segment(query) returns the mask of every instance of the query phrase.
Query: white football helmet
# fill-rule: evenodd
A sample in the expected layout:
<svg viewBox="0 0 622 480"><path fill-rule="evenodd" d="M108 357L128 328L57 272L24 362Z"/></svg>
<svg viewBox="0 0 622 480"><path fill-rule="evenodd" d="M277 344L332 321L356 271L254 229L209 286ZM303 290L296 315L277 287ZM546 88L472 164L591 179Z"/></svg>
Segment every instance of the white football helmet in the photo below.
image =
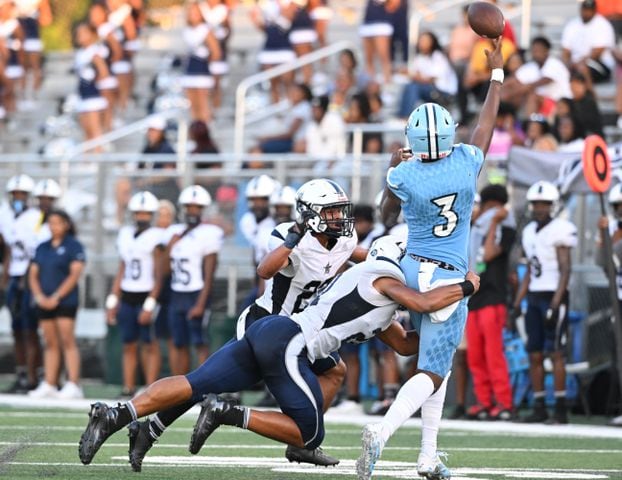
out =
<svg viewBox="0 0 622 480"><path fill-rule="evenodd" d="M203 207L209 206L211 203L211 197L209 193L202 187L198 185L191 185L193 186L186 187L180 194L178 201L179 205L199 205Z"/></svg>
<svg viewBox="0 0 622 480"><path fill-rule="evenodd" d="M279 185L279 183L271 177L265 174L255 177L253 177L247 185L245 192L246 199L260 197L264 197L269 198Z"/></svg>
<svg viewBox="0 0 622 480"><path fill-rule="evenodd" d="M285 205L295 207L296 205L296 191L292 187L288 186L284 186L276 189L270 197L270 206Z"/></svg>
<svg viewBox="0 0 622 480"><path fill-rule="evenodd" d="M387 235L378 238L370 245L366 260L375 260L381 258L385 258L390 260L399 265L400 262L405 252L405 245L402 239L393 235Z"/></svg>
<svg viewBox="0 0 622 480"><path fill-rule="evenodd" d="M51 179L45 179L40 181L35 185L34 190L34 197L41 197L60 198L62 193L59 184L55 180Z"/></svg>
<svg viewBox="0 0 622 480"><path fill-rule="evenodd" d="M146 212L155 213L159 207L159 203L157 198L151 193L147 191L142 191L137 193L132 196L128 205L128 209L132 212Z"/></svg>
<svg viewBox="0 0 622 480"><path fill-rule="evenodd" d="M33 179L29 176L24 174L20 174L14 176L9 179L6 186L6 192L9 193L19 191L30 193L32 192L35 186Z"/></svg>
<svg viewBox="0 0 622 480"><path fill-rule="evenodd" d="M528 202L533 202L538 201L545 202L549 202L553 203L559 200L559 192L557 188L551 183L547 181L539 181L530 187L527 192L526 197Z"/></svg>
<svg viewBox="0 0 622 480"><path fill-rule="evenodd" d="M351 237L354 227L354 220L352 216L352 205L343 189L334 181L327 179L314 179L303 184L296 193L296 217L298 222L304 222L313 232L322 233L334 238L343 236ZM325 209L340 209L340 215L333 215L333 218L326 218L326 214L322 214Z"/></svg>
<svg viewBox="0 0 622 480"><path fill-rule="evenodd" d="M618 204L622 203L622 183L617 183L610 191L608 197L609 203L613 205L614 204Z"/></svg>

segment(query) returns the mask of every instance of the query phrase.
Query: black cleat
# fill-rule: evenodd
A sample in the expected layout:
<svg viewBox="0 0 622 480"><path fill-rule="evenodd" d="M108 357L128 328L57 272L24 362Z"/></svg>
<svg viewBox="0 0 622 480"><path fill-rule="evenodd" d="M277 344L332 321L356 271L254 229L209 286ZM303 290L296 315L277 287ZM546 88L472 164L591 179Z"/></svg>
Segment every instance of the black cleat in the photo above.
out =
<svg viewBox="0 0 622 480"><path fill-rule="evenodd" d="M544 423L549 420L549 416L546 408L540 408L536 407L530 414L525 417L521 417L519 420L519 423Z"/></svg>
<svg viewBox="0 0 622 480"><path fill-rule="evenodd" d="M150 433L149 419L142 422L134 421L128 426L129 432L129 461L134 472L141 472L142 464L144 458L146 454L150 449L155 441Z"/></svg>
<svg viewBox="0 0 622 480"><path fill-rule="evenodd" d="M221 425L220 416L234 406L231 403L223 400L215 394L208 394L201 403L201 411L194 427L189 446L189 450L191 454L197 454L209 436Z"/></svg>
<svg viewBox="0 0 622 480"><path fill-rule="evenodd" d="M318 466L336 466L341 461L324 453L322 449L319 447L313 450L306 449L288 445L284 456L291 462L303 463L307 463Z"/></svg>
<svg viewBox="0 0 622 480"><path fill-rule="evenodd" d="M91 410L89 413L89 421L85 430L80 439L79 446L79 457L82 463L86 465L90 463L97 452L106 439L123 427L117 423L118 414L116 410L103 403L98 402L91 405Z"/></svg>

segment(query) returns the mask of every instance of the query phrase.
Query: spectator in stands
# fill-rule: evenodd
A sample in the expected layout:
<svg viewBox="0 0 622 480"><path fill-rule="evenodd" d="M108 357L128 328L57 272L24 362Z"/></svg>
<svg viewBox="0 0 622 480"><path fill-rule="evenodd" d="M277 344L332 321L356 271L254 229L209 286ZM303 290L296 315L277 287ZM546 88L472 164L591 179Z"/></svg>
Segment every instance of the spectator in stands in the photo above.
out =
<svg viewBox="0 0 622 480"><path fill-rule="evenodd" d="M194 148L191 153L194 154L215 154L219 153L219 149L212 137L209 125L200 120L197 120L192 122L189 128L189 138L194 144ZM221 164L217 162L197 162L194 166L198 169L217 168L221 166Z"/></svg>
<svg viewBox="0 0 622 480"><path fill-rule="evenodd" d="M367 96L361 92L353 95L349 103L349 107L345 118L346 123L357 124L371 123L370 114L371 116L371 108ZM363 153L379 153L383 151L383 138L381 133L371 132L367 132L362 135L362 139L363 143L362 147ZM353 143L354 137L352 133L349 140L350 146L349 150L353 149Z"/></svg>
<svg viewBox="0 0 622 480"><path fill-rule="evenodd" d="M476 43L473 49L463 80L463 89L461 94L465 95L469 93L473 94L478 102L482 102L488 90L491 72L486 62L485 50L492 51L493 47L492 41L487 39L481 38ZM515 52L516 48L512 42L506 38L502 38L501 51L505 64L507 64L508 60ZM462 105L466 105L466 99L461 99Z"/></svg>
<svg viewBox="0 0 622 480"><path fill-rule="evenodd" d="M504 28L502 33L502 37L508 40L516 47L518 47L518 45L514 28L510 20L506 16L504 24ZM488 0L492 3L498 6L498 0Z"/></svg>
<svg viewBox="0 0 622 480"><path fill-rule="evenodd" d="M140 161L137 167L142 170L145 169L154 170L156 175L148 178L140 178L136 183L140 190L146 190L152 193L159 199L166 199L172 202L176 201L180 192L177 178L169 176L163 176L157 175L157 172L168 173L172 173L176 171L176 163L175 158L170 158L165 161L150 158L148 161ZM166 119L160 116L152 115L149 120L145 146L142 151L143 154L154 155L174 155L175 151L166 138L166 131L167 123Z"/></svg>
<svg viewBox="0 0 622 480"><path fill-rule="evenodd" d="M203 210L211 204L211 198L208 192L200 186L193 185L183 189L178 202L183 210L183 222L171 226L165 232L162 243L166 246L163 264L165 274L171 273L171 298L169 306L169 327L173 340L173 347L170 352L170 362L173 375L182 375L190 372L190 345L195 347L199 365L208 357L208 347L202 330L209 320L209 302L213 290L218 254L222 247L223 233L218 226L202 223Z"/></svg>
<svg viewBox="0 0 622 480"><path fill-rule="evenodd" d="M300 83L292 86L289 91L289 97L291 105L283 122L285 129L283 132L273 135L258 137L259 144L250 153L283 153L292 152L297 141L304 141L307 124L310 120L312 115L310 102L312 97L311 89L305 84Z"/></svg>
<svg viewBox="0 0 622 480"><path fill-rule="evenodd" d="M578 153L583 151L584 141L584 133L582 130L580 125L574 116L563 116L558 118L558 121L555 134L558 140L558 147L557 152Z"/></svg>
<svg viewBox="0 0 622 480"><path fill-rule="evenodd" d="M604 16L612 24L618 40L622 37L622 3L618 0L598 0L596 7L599 14Z"/></svg>
<svg viewBox="0 0 622 480"><path fill-rule="evenodd" d="M477 404L468 410L468 417L479 419L508 420L512 417L512 394L507 364L504 355L503 332L507 316L507 284L509 255L516 237L516 225L512 214L505 206L508 201L508 192L503 185L487 185L480 193L481 203L480 212L471 229L470 242L470 269L480 275L482 288L469 299L469 312L466 326L467 354L468 365L472 378Z"/></svg>
<svg viewBox="0 0 622 480"><path fill-rule="evenodd" d="M571 70L578 70L594 83L607 82L611 77L611 73L614 66L614 60L610 50L615 47L615 34L612 26L606 18L596 12L596 0L585 0L580 3L580 16L571 19L564 28L561 41L562 49L562 59Z"/></svg>
<svg viewBox="0 0 622 480"><path fill-rule="evenodd" d="M458 105L460 113L459 123L464 123L466 118L467 110L467 106L466 102L467 98L466 93L462 91L463 87L463 78L474 46L478 39L478 37L469 25L467 15L468 9L468 5L463 6L461 22L452 29L448 49L448 57L456 72L458 80L458 87L459 93L457 98L459 103Z"/></svg>
<svg viewBox="0 0 622 480"><path fill-rule="evenodd" d="M289 39L289 34L292 19L289 12L284 8L278 0L269 0L256 5L251 12L251 19L257 28L265 32L265 41L263 47L258 56L258 61L262 70L274 67L292 61L296 58L293 48ZM293 72L288 72L277 77L270 79L270 93L272 102L276 103L280 101L282 95L287 95L290 86L294 78Z"/></svg>
<svg viewBox="0 0 622 480"><path fill-rule="evenodd" d="M363 48L365 59L365 65L367 73L371 79L376 79L376 70L375 65L376 59L380 64L380 72L382 75L382 80L386 85L392 82L392 67L390 53L390 48L391 40L394 30L392 22L391 14L399 8L400 4L400 0L367 0L363 22L359 29L359 33L363 40Z"/></svg>
<svg viewBox="0 0 622 480"><path fill-rule="evenodd" d="M25 34L24 30L16 18L17 13L15 5L13 1L5 1L0 4L0 38L3 42L3 49L2 56L6 58L4 72L5 82L5 88L3 94L4 107L8 113L16 111L16 99L21 90L23 83L25 58L24 53L24 46Z"/></svg>
<svg viewBox="0 0 622 480"><path fill-rule="evenodd" d="M409 83L405 85L402 95L398 116L404 119L408 118L412 111L422 103L431 101L447 107L452 97L456 94L458 87L456 74L452 67L437 38L432 32L424 32L419 37L416 48L416 53L412 62L408 67Z"/></svg>
<svg viewBox="0 0 622 480"><path fill-rule="evenodd" d="M78 108L80 122L87 141L96 138L104 132L103 122L103 114L108 106L108 102L101 94L97 86L99 80L106 78L110 75L107 64L102 56L102 50L98 40L97 32L89 23L80 23L76 29L76 42L79 48L76 53L75 62L75 68L79 78L79 89L80 101ZM101 148L97 148L93 151L101 151Z"/></svg>
<svg viewBox="0 0 622 480"><path fill-rule="evenodd" d="M577 231L575 226L567 220L552 217L554 203L559 200L559 193L556 187L549 182L541 181L529 187L526 198L530 205L533 220L522 231L522 246L524 255L528 260L527 272L513 302L513 312L519 312L522 299L526 296L528 305L525 317L525 326L527 333L527 342L526 349L529 354L531 383L533 388L534 406L532 413L520 420L527 423L545 422L550 418L545 405L544 364L545 353L550 355L553 362L554 389L556 403L552 423L567 423L565 353L567 337L568 287L571 271L571 249L577 245ZM515 318L517 314L511 313L509 318Z"/></svg>
<svg viewBox="0 0 622 480"><path fill-rule="evenodd" d="M345 124L342 117L337 113L333 111L329 111L329 100L328 96L320 96L312 99L311 103L312 109L312 118L306 129L305 138L297 143L295 148L297 152L306 152L311 159L318 160L326 160L324 168L330 168L335 161L345 155L345 145L346 141L345 128Z"/></svg>
<svg viewBox="0 0 622 480"><path fill-rule="evenodd" d="M211 62L221 60L222 54L220 45L214 34L205 22L198 3L188 3L186 14L187 27L183 33L184 40L189 51L184 75L180 83L184 89L190 103L191 114L192 120L198 120L208 123L212 117L209 104L209 91L214 87L214 80L209 67Z"/></svg>
<svg viewBox="0 0 622 480"><path fill-rule="evenodd" d="M525 129L526 136L524 145L528 148L538 151L556 151L558 147L558 143L556 138L551 132L551 126L545 117L539 114L532 114L526 122Z"/></svg>
<svg viewBox="0 0 622 480"><path fill-rule="evenodd" d="M510 102L516 107L523 107L524 115L528 116L534 113L541 113L546 116L553 115L556 101L560 98L570 96L570 73L562 61L550 55L551 43L546 37L536 37L532 39L530 51L532 60L518 68L514 76L505 82L502 97L503 101Z"/></svg>
<svg viewBox="0 0 622 480"><path fill-rule="evenodd" d="M524 134L519 124L516 119L516 111L513 106L502 101L498 110L495 127L487 155L487 159L500 162L506 162L508 158L510 150L514 145L518 145L522 146L524 142Z"/></svg>
<svg viewBox="0 0 622 480"><path fill-rule="evenodd" d="M52 22L53 18L49 0L15 0L19 22L24 32L24 63L25 73L23 79L22 91L24 92L26 108L31 109L35 106L32 102L36 99L43 80L43 75L41 66L42 60L41 54L43 50L43 45L40 34L40 26L49 26ZM29 78L27 77L31 77L31 85L27 85Z"/></svg>
<svg viewBox="0 0 622 480"><path fill-rule="evenodd" d="M349 102L352 96L356 91L356 81L354 72L345 68L340 68L335 75L334 84L329 88L330 104L330 109L337 112L343 116L345 116Z"/></svg>
<svg viewBox="0 0 622 480"><path fill-rule="evenodd" d="M289 40L297 57L311 53L318 38L318 36L313 24L310 14L310 4L308 0L298 0L294 2L290 2L287 8L292 11L290 15L292 19L291 28L289 34ZM313 71L313 67L311 63L301 68L303 83L310 84L312 79Z"/></svg>
<svg viewBox="0 0 622 480"><path fill-rule="evenodd" d="M228 48L228 44L231 34L231 23L230 21L231 9L226 3L220 0L206 0L200 2L199 6L204 20L214 35L220 45L221 55L221 59L210 59L209 68L214 80L214 84L212 92L212 103L215 109L220 108L222 101L221 78L229 72L229 65L227 61Z"/></svg>
<svg viewBox="0 0 622 480"><path fill-rule="evenodd" d="M84 269L85 257L83 246L75 237L76 232L72 221L68 214L61 210L52 210L48 216L51 239L38 246L29 270L29 284L37 309L37 316L43 332L45 346L44 355L44 379L35 390L31 391L29 395L38 398L61 398L65 399L84 398L80 385L80 355L75 339L75 321L79 303L78 282ZM57 389L62 361L63 359L67 373L67 380L61 390Z"/></svg>
<svg viewBox="0 0 622 480"><path fill-rule="evenodd" d="M90 6L88 16L89 22L97 31L98 36L103 47L101 53L109 69L107 77L99 80L96 85L103 97L107 100L108 104L103 115L103 127L105 131L111 131L115 112L118 106L119 98L119 80L110 70L111 66L123 61L123 47L119 40L115 34L115 26L108 21L108 13L104 5L100 3L94 3Z"/></svg>
<svg viewBox="0 0 622 480"><path fill-rule="evenodd" d="M584 75L579 72L573 72L570 84L572 93L574 117L578 123L580 129L585 135L594 134L603 135L603 129L600 111L595 97L593 91L589 87L589 83Z"/></svg>
<svg viewBox="0 0 622 480"><path fill-rule="evenodd" d="M162 257L161 247L163 231L151 225L159 206L157 198L148 192L142 191L133 195L129 203L129 209L132 214L132 225L122 227L119 231L116 245L120 260L117 272L110 292L105 303L107 320L110 325L118 325L123 348L122 355L123 387L120 398L131 398L136 392L136 380L137 368L140 364L146 383L151 384L158 378L161 364L159 345L155 340L152 329L153 317L161 287L162 276L160 272Z"/></svg>

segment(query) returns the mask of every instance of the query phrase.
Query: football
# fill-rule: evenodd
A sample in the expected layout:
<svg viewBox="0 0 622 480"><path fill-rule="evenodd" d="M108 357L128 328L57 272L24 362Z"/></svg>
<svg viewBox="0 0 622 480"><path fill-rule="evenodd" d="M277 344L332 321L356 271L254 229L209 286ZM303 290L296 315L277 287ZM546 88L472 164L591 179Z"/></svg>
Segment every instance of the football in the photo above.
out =
<svg viewBox="0 0 622 480"><path fill-rule="evenodd" d="M475 2L470 4L467 11L469 26L479 35L486 38L498 38L502 34L505 23L504 17L500 9L495 5L491 3L480 1L482 2Z"/></svg>

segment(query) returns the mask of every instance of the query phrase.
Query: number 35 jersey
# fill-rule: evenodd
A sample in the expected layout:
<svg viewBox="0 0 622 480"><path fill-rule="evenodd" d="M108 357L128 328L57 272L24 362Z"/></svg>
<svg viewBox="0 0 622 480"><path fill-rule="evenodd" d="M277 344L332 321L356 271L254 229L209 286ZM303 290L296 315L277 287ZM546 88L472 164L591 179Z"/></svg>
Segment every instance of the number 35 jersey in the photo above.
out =
<svg viewBox="0 0 622 480"><path fill-rule="evenodd" d="M219 252L222 246L224 233L220 227L207 224L200 224L181 237L173 246L170 252L171 274L171 289L176 292L193 292L201 290L204 286L203 271L203 259L208 255ZM165 240L167 245L175 235L182 235L187 228L186 224L177 224L168 228L165 234Z"/></svg>
<svg viewBox="0 0 622 480"><path fill-rule="evenodd" d="M476 183L483 161L483 152L473 145L457 144L450 155L445 158L431 162L424 162L414 159L402 163L387 172L387 183L389 188L401 201L405 222L408 226L407 252L446 262L459 269L461 273L466 274L471 215L476 191Z"/></svg>
<svg viewBox="0 0 622 480"><path fill-rule="evenodd" d="M136 236L136 226L125 226L120 229L117 240L117 247L120 257L124 264L124 275L121 281L121 289L126 292L148 292L152 290L155 282L154 277L154 259L153 254L154 250L162 241L163 229L152 227L145 230Z"/></svg>
<svg viewBox="0 0 622 480"><path fill-rule="evenodd" d="M332 249L328 250L321 245L311 232L307 231L296 247L292 251L289 256L289 264L272 278L267 281L263 295L256 300L256 304L272 314L276 314L290 316L295 313L302 311L306 307L318 288L333 278L352 254L357 244L356 233L351 237L339 237ZM270 252L282 245L289 229L294 223L288 222L279 225L274 229L269 241Z"/></svg>
<svg viewBox="0 0 622 480"><path fill-rule="evenodd" d="M537 231L537 223L533 221L526 225L522 234L522 246L530 266L530 281L528 289L531 292L553 292L557 290L560 276L556 247L567 247L572 248L577 245L577 230L574 224L564 219L555 218L542 228Z"/></svg>

